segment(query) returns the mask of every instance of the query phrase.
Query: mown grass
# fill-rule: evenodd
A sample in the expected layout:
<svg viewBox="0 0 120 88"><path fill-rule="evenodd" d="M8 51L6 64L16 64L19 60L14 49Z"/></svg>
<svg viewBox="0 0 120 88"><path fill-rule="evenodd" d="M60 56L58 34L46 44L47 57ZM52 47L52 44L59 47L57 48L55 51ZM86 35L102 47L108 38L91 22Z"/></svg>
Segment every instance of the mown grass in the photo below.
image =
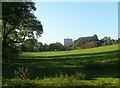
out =
<svg viewBox="0 0 120 88"><path fill-rule="evenodd" d="M30 82L31 86L33 84L41 86L57 86L61 87L76 86L83 86L85 87L82 88L89 88L87 87L84 86L92 86L92 87L96 86L100 86L102 88L104 86L110 87L111 86L114 88L114 87L118 87L118 81L119 77L118 66L119 60L118 45L112 45L108 46L100 47L88 49L74 50L69 51L43 52L24 52L21 54L19 59L14 59L8 62L4 62L3 65L3 85L11 84L15 82L16 81L14 71L20 67L28 67L29 69L29 78L28 85ZM85 79L84 80L78 79L77 80L75 74L77 73L81 73L85 75ZM57 76L56 78L56 74L60 74L62 71L62 74L67 74L67 78L66 76L61 77ZM33 82L34 80L34 84Z"/></svg>

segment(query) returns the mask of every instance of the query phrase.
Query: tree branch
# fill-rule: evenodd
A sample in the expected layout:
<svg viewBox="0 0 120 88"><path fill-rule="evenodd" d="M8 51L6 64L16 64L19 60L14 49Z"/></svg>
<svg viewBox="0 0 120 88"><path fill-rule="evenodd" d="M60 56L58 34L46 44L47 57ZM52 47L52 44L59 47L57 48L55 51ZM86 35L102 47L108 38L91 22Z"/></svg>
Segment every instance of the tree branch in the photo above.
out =
<svg viewBox="0 0 120 88"><path fill-rule="evenodd" d="M26 38L25 34L23 39L20 39L20 41L16 41L18 40L14 41L14 39L9 42L8 44L12 43L10 42L15 43L21 43L25 41L25 36Z"/></svg>

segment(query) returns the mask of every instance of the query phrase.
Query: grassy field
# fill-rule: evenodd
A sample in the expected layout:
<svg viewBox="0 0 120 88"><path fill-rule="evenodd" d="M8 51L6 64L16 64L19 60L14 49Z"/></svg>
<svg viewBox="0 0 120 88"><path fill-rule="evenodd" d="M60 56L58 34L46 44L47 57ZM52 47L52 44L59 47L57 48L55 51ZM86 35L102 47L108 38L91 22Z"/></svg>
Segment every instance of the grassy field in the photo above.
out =
<svg viewBox="0 0 120 88"><path fill-rule="evenodd" d="M32 86L37 86L36 88L40 88L46 86L52 86L59 87L63 88L63 86L67 88L72 87L72 88L78 86L81 88L117 88L119 87L118 82L119 77L118 66L119 61L118 58L119 54L118 53L118 45L109 45L111 46L106 46L94 48L77 50L66 51L46 52L22 52L19 58L14 59L10 61L6 62L3 63L3 86L11 86L16 85L23 86L29 84L33 88ZM29 75L28 79L22 80L15 77L15 70L19 68L20 67L28 67Z"/></svg>

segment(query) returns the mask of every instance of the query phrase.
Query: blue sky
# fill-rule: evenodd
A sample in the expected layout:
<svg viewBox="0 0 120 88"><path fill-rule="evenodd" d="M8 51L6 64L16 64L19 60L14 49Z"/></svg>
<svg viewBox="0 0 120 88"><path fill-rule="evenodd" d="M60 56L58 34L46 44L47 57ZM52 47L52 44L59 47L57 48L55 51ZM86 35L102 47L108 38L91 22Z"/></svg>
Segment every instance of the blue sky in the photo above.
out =
<svg viewBox="0 0 120 88"><path fill-rule="evenodd" d="M40 38L37 40L43 43L51 44L50 43L60 42L63 44L64 37L65 38L72 38L73 40L77 39L81 37L87 36L91 36L95 34L97 34L99 39L103 38L105 36L109 36L114 39L117 39L118 37L118 3L116 2L36 2L35 7L36 5L37 10L34 13L36 16L38 20L40 20L43 26L44 32Z"/></svg>

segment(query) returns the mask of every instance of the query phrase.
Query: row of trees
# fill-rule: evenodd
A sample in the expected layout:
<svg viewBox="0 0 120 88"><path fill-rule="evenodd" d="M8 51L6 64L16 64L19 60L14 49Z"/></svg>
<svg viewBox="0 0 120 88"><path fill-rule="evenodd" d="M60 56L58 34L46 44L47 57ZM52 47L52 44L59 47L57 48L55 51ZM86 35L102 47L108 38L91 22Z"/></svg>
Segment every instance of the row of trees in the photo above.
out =
<svg viewBox="0 0 120 88"><path fill-rule="evenodd" d="M110 37L104 37L104 38L99 40L97 35L95 33L95 35L87 37L83 37L79 38L73 42L72 46L67 46L67 47L62 45L62 44L58 42L49 44L50 45L44 44L40 43L42 42L37 42L37 40L29 39L28 39L20 45L20 51L23 52L29 52L44 51L61 51L75 49L81 49L90 48L102 46L115 44L119 43L117 42L120 41L120 39L118 40L111 39Z"/></svg>
<svg viewBox="0 0 120 88"><path fill-rule="evenodd" d="M52 43L48 45L46 44L43 45L41 42L37 42L36 40L31 39L27 39L25 42L20 45L20 51L23 52L30 52L43 51L61 51L65 50L65 48L61 43L55 42L57 43Z"/></svg>
<svg viewBox="0 0 120 88"><path fill-rule="evenodd" d="M87 37L83 37L79 38L73 42L73 46L72 44L73 49L82 48L82 49L86 48L90 48L95 47L108 45L117 44L118 43L120 39L119 40L115 39L117 40L112 39L109 37L104 37L104 38L99 40L97 35L95 33L95 35Z"/></svg>

